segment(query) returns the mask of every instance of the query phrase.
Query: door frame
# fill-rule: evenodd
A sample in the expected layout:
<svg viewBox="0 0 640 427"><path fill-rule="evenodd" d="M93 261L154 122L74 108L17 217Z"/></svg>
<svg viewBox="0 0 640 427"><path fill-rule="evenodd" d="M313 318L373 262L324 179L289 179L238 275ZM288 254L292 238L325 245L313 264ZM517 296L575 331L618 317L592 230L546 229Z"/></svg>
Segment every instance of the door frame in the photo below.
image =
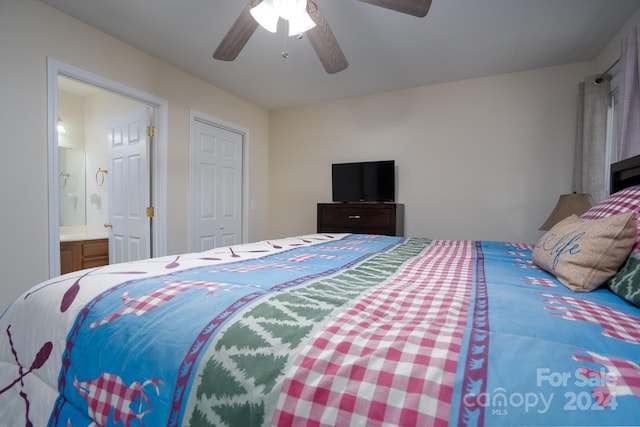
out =
<svg viewBox="0 0 640 427"><path fill-rule="evenodd" d="M58 75L74 79L86 84L95 86L150 106L153 110L152 118L155 131L150 152L151 178L151 202L156 212L152 221L151 241L151 252L154 257L166 255L167 251L167 137L168 123L168 101L163 99L60 61L47 56L47 109L48 179L49 257L49 275L54 278L60 274L60 254L58 180L58 136L57 132L58 110Z"/></svg>
<svg viewBox="0 0 640 427"><path fill-rule="evenodd" d="M195 126L196 121L202 122L241 135L242 139L242 168L241 221L241 235L242 243L248 243L248 210L249 205L248 190L249 177L248 173L249 169L249 130L237 125L199 111L190 109L190 172L189 235L189 247L191 252L196 251L196 243L194 214L195 216L193 201L198 196L194 194L194 187L193 183L195 170L194 165L198 162L195 157L196 151L195 147L198 142Z"/></svg>

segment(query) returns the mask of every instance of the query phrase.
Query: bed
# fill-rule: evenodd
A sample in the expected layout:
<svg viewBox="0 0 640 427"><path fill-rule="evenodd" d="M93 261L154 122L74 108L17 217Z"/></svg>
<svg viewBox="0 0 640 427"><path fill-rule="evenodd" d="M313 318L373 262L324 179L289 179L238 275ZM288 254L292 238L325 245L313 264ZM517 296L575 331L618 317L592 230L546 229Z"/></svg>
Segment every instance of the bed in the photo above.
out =
<svg viewBox="0 0 640 427"><path fill-rule="evenodd" d="M314 234L89 269L60 276L37 285L20 296L0 317L0 425L9 426L382 426L640 425L640 276L638 272L640 244L636 214L640 214L640 187L629 187L611 196L568 226L581 227L621 217L627 222L608 241L596 240L597 260L563 270L565 258L588 252L585 242L591 230L559 236L563 229L554 227L535 245L486 241L454 241L353 234ZM574 281L575 270L592 280L594 266L614 252L619 254L609 278L587 290L582 279Z"/></svg>

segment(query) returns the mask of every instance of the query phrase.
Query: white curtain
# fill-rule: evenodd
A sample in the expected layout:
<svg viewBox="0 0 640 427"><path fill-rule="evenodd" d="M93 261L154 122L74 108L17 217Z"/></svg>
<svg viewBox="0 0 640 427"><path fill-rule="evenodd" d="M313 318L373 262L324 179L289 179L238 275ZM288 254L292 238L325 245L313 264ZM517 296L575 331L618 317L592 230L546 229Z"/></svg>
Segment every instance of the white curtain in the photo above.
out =
<svg viewBox="0 0 640 427"><path fill-rule="evenodd" d="M579 193L589 193L596 202L603 200L607 195L604 183L605 179L605 163L608 107L610 86L609 78L602 79L600 75L586 77L584 82L579 83L578 107L573 182L573 191Z"/></svg>
<svg viewBox="0 0 640 427"><path fill-rule="evenodd" d="M632 28L628 35L621 43L619 105L618 121L617 126L619 154L619 159L622 160L640 154L640 57L639 53L640 23Z"/></svg>

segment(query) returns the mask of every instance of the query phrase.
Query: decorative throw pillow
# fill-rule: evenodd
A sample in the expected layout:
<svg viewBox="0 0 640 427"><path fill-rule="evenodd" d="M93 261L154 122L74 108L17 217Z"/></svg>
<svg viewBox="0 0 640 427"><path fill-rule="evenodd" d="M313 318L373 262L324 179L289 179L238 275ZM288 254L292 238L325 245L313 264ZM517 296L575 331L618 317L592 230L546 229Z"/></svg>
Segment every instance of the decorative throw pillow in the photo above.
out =
<svg viewBox="0 0 640 427"><path fill-rule="evenodd" d="M557 277L559 281L573 291L582 292L587 292L595 289L615 275L618 269L628 256L636 240L637 235L636 218L635 212L629 212L590 221L583 221L575 215L569 217L559 222L540 239L534 249L532 258L534 263Z"/></svg>
<svg viewBox="0 0 640 427"><path fill-rule="evenodd" d="M635 305L640 307L640 252L633 250L625 262L616 275L609 280L607 284L614 293Z"/></svg>
<svg viewBox="0 0 640 427"><path fill-rule="evenodd" d="M612 291L619 296L640 307L640 224L637 223L638 229L638 236L631 252L626 261L619 270L617 274L606 283ZM640 186L633 186L622 190L610 196L590 209L581 216L582 219L589 220L605 217L629 211L635 211L637 216L636 220L640 219Z"/></svg>

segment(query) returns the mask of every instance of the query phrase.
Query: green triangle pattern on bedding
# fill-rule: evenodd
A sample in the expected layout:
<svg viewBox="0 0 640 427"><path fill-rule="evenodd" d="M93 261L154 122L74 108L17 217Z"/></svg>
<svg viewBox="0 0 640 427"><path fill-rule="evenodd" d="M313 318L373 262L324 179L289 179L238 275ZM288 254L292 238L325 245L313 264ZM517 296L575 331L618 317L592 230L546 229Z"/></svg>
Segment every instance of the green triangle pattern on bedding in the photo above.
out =
<svg viewBox="0 0 640 427"><path fill-rule="evenodd" d="M198 426L240 426L269 424L286 371L293 363L300 347L315 333L320 332L333 313L340 311L368 291L392 277L400 266L421 253L431 243L430 239L410 239L386 252L372 257L353 269L340 272L332 276L274 294L257 302L236 319L232 319L216 337L208 352L203 355L192 392L185 413L185 425Z"/></svg>

